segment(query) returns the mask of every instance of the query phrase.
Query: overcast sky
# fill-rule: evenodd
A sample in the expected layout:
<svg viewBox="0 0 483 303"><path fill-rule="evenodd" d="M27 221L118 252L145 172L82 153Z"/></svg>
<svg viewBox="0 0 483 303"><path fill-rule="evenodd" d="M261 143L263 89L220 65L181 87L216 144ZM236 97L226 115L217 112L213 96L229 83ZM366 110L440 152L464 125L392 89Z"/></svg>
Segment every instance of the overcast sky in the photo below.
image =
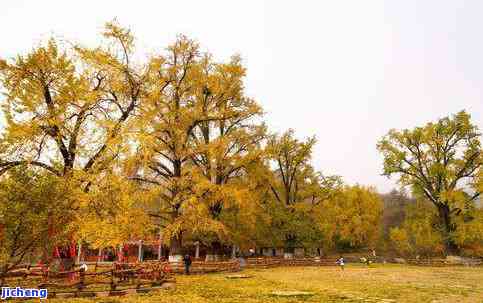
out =
<svg viewBox="0 0 483 303"><path fill-rule="evenodd" d="M483 1L446 0L422 1L415 0L395 1L302 1L198 1L130 1L110 0L42 1L2 0L0 4L0 57L10 57L24 52L53 35L58 38L94 45L99 41L99 33L104 23L117 17L120 23L131 28L135 33L140 52L147 54L165 47L181 32L200 41L203 48L222 60L236 53L241 55L248 70L246 82L247 94L259 100L267 112L266 119L272 130L277 131L293 128L301 139L316 134L319 141L314 151L314 166L325 173L341 175L348 183L358 183L376 186L380 192L389 191L396 183L381 176L382 160L376 149L376 142L391 128L411 128L464 109L471 113L475 123L482 129L483 46L482 39L483 17Z"/></svg>

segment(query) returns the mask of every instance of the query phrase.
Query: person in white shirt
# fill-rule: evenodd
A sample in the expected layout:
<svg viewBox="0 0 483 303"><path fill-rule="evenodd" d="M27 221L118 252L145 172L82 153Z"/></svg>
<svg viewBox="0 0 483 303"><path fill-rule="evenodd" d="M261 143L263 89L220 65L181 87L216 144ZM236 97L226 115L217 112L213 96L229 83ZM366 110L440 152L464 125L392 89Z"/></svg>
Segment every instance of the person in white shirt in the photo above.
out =
<svg viewBox="0 0 483 303"><path fill-rule="evenodd" d="M84 263L82 263L80 267L80 269L84 271L85 272L86 272L88 268L86 264Z"/></svg>
<svg viewBox="0 0 483 303"><path fill-rule="evenodd" d="M341 255L340 258L336 261L337 265L338 263L340 267L343 271L344 270L345 262L343 257Z"/></svg>

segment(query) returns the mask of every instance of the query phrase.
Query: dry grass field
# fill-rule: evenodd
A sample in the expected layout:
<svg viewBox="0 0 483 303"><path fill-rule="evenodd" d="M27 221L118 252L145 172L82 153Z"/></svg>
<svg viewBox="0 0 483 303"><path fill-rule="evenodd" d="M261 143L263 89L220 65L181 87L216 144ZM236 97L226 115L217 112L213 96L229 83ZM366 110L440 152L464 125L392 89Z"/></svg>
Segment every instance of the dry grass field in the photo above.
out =
<svg viewBox="0 0 483 303"><path fill-rule="evenodd" d="M308 267L278 268L262 270L246 270L242 273L253 277L244 279L226 279L227 274L215 274L184 276L177 276L177 286L176 290L159 291L146 294L130 295L118 298L114 297L93 299L81 299L61 300L67 302L141 303L154 302L168 303L240 302L247 303L264 302L415 302L419 303L430 302L460 302L483 303L483 267L469 267L422 267L399 265L374 265L370 268L360 265L349 265L343 273L338 267ZM272 293L277 291L304 291L312 294L289 297L279 297ZM49 300L49 302L62 302L59 300Z"/></svg>

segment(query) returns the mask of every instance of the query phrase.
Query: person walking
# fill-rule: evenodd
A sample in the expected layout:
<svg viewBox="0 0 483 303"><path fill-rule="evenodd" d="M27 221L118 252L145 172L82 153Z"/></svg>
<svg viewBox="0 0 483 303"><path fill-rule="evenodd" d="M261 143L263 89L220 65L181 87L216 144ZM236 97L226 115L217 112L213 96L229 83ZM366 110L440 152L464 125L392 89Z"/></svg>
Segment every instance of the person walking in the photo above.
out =
<svg viewBox="0 0 483 303"><path fill-rule="evenodd" d="M191 255L187 254L183 257L183 260L185 268L185 274L188 275L190 274L190 267L192 263Z"/></svg>
<svg viewBox="0 0 483 303"><path fill-rule="evenodd" d="M249 252L250 257L254 257L255 255L255 251L252 247L251 249L250 247Z"/></svg>
<svg viewBox="0 0 483 303"><path fill-rule="evenodd" d="M345 262L343 256L340 256L340 257L336 262L340 267L342 271L344 270Z"/></svg>

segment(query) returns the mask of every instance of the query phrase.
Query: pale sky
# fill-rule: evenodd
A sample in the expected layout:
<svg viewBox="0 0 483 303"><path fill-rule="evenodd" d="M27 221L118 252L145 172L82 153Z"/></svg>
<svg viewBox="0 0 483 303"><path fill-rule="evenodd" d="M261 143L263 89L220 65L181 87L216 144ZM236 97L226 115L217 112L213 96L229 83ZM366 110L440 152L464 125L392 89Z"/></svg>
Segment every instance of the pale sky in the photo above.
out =
<svg viewBox="0 0 483 303"><path fill-rule="evenodd" d="M236 53L241 55L248 70L246 88L248 95L257 99L267 112L265 119L273 131L282 131L292 127L300 138L316 135L318 139L313 158L314 167L327 174L341 175L346 182L373 185L381 192L389 191L394 185L394 181L381 176L382 160L376 149L376 143L391 128L411 128L464 109L471 113L475 123L482 129L483 46L481 31L483 27L483 1L446 0L420 1L416 0L394 1L345 1L341 0L321 1L198 1L135 1L1 0L0 5L0 57L11 57L24 52L51 36L95 46L100 38L99 33L104 23L116 17L120 23L131 28L136 35L139 51L144 54L163 49L181 32L200 42L203 48L222 60Z"/></svg>

